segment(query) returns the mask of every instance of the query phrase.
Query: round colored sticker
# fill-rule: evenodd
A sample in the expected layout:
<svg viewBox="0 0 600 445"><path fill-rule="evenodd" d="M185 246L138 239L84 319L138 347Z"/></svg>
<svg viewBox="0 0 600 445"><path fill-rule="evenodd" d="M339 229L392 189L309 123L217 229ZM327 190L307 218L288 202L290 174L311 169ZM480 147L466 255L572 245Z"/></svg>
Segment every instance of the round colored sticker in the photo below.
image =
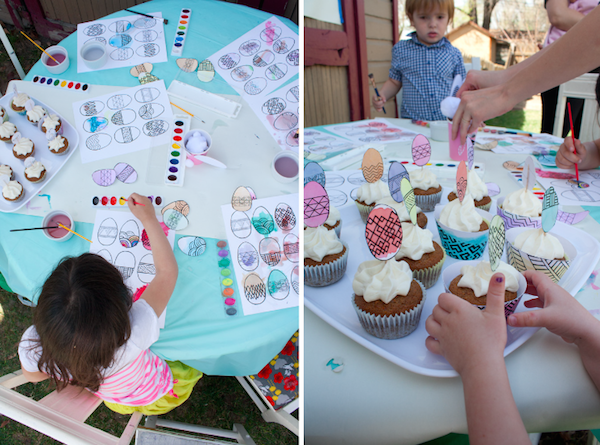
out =
<svg viewBox="0 0 600 445"><path fill-rule="evenodd" d="M222 284L225 286L231 286L233 284L233 280L230 278L226 278L222 280Z"/></svg>

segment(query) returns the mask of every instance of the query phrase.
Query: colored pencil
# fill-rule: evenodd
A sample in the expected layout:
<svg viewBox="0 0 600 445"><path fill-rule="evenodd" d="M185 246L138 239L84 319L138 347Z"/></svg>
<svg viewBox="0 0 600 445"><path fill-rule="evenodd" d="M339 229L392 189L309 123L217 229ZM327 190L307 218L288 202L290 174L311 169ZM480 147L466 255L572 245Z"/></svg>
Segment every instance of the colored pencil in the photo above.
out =
<svg viewBox="0 0 600 445"><path fill-rule="evenodd" d="M59 62L52 56L42 48L34 41L22 31L19 31L38 48L49 57L57 63L58 66Z"/></svg>
<svg viewBox="0 0 600 445"><path fill-rule="evenodd" d="M575 140L573 123L572 116L571 107L569 102L567 102L568 111L570 124L571 131L573 144L574 154L577 154L575 146ZM575 164L576 178L579 183L579 177L578 164Z"/></svg>
<svg viewBox="0 0 600 445"><path fill-rule="evenodd" d="M58 223L59 227L60 227L70 232L87 241L91 243L92 243L92 241L86 238L74 231L60 223Z"/></svg>

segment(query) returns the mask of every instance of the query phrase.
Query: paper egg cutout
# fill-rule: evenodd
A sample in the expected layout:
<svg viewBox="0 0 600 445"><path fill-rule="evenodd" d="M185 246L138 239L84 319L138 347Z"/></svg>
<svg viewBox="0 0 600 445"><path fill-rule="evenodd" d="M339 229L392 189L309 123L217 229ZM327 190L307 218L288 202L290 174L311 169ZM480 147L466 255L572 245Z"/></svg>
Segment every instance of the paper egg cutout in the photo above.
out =
<svg viewBox="0 0 600 445"><path fill-rule="evenodd" d="M281 248L276 238L268 237L261 240L259 244L259 253L261 258L267 265L271 267L276 266L280 262L281 258Z"/></svg>
<svg viewBox="0 0 600 445"><path fill-rule="evenodd" d="M147 250L151 250L151 245L149 239L149 238L145 229L143 229L142 232L141 236L141 240L143 247Z"/></svg>
<svg viewBox="0 0 600 445"><path fill-rule="evenodd" d="M467 168L465 162L461 161L457 169L456 183L457 189L457 195L461 204L465 196L466 191L467 187Z"/></svg>
<svg viewBox="0 0 600 445"><path fill-rule="evenodd" d="M135 269L136 262L133 253L126 251L122 251L116 256L115 260L114 265L121 274L125 280L132 276Z"/></svg>
<svg viewBox="0 0 600 445"><path fill-rule="evenodd" d="M94 133L102 131L108 124L108 119L101 117L94 116L89 118L84 121L83 126L84 130L89 133Z"/></svg>
<svg viewBox="0 0 600 445"><path fill-rule="evenodd" d="M527 157L523 166L523 171L522 180L524 187L528 190L532 190L535 185L536 179L536 175L534 162L533 158L531 156Z"/></svg>
<svg viewBox="0 0 600 445"><path fill-rule="evenodd" d="M230 224L231 230L233 234L237 237L242 239L247 237L251 234L252 230L252 226L250 218L244 212L236 211L231 215Z"/></svg>
<svg viewBox="0 0 600 445"><path fill-rule="evenodd" d="M135 247L139 243L140 239L140 230L138 225L135 220L129 220L124 223L119 232L119 240L122 246L128 248Z"/></svg>
<svg viewBox="0 0 600 445"><path fill-rule="evenodd" d="M400 188L401 180L404 178L410 181L409 175L405 167L401 163L396 161L392 161L388 173L388 186L392 197L395 201L401 203L404 199Z"/></svg>
<svg viewBox="0 0 600 445"><path fill-rule="evenodd" d="M284 237L283 244L283 251L286 258L290 261L294 263L299 263L299 239L294 233L290 233Z"/></svg>
<svg viewBox="0 0 600 445"><path fill-rule="evenodd" d="M254 211L252 219L252 224L259 234L267 236L275 230L275 224L273 218L268 210L262 206L258 206Z"/></svg>
<svg viewBox="0 0 600 445"><path fill-rule="evenodd" d="M377 150L373 148L369 148L366 152L363 157L361 169L364 177L367 182L372 183L376 182L382 177L384 169L383 162L381 155Z"/></svg>
<svg viewBox="0 0 600 445"><path fill-rule="evenodd" d="M98 170L93 173L92 176L93 181L97 184L104 187L112 185L115 181L117 176L115 171L111 169L101 169L103 170Z"/></svg>
<svg viewBox="0 0 600 445"><path fill-rule="evenodd" d="M246 187L240 186L235 190L231 201L233 209L239 211L243 212L249 210L252 205L252 199L251 194Z"/></svg>
<svg viewBox="0 0 600 445"><path fill-rule="evenodd" d="M380 260L387 260L395 256L400 248L402 241L402 228L401 223L396 211L392 208L383 204L377 204L371 211L367 219L365 234L368 247L374 257Z"/></svg>
<svg viewBox="0 0 600 445"><path fill-rule="evenodd" d="M289 205L284 203L279 203L275 209L274 213L274 217L277 224L279 228L285 231L292 230L296 225L296 218L295 214L293 210Z"/></svg>
<svg viewBox="0 0 600 445"><path fill-rule="evenodd" d="M165 225L169 228L173 230L181 230L188 226L189 222L187 218L183 214L178 211L174 209L167 209L163 214L163 221Z"/></svg>
<svg viewBox="0 0 600 445"><path fill-rule="evenodd" d="M110 109L115 110L126 108L132 101L131 95L123 94L118 94L110 97L107 101L107 105Z"/></svg>
<svg viewBox="0 0 600 445"><path fill-rule="evenodd" d="M198 66L198 62L196 59L190 58L180 58L176 60L176 63L179 68L185 72L189 73L195 71Z"/></svg>
<svg viewBox="0 0 600 445"><path fill-rule="evenodd" d="M103 249L96 253L96 254L102 257L110 263L112 264L113 263L113 259L111 253L107 250L105 249Z"/></svg>
<svg viewBox="0 0 600 445"><path fill-rule="evenodd" d="M130 69L130 73L132 76L138 78L141 73L145 73L145 72L149 73L153 70L153 66L152 64L148 62L144 62L144 63L135 66Z"/></svg>
<svg viewBox="0 0 600 445"><path fill-rule="evenodd" d="M247 271L253 271L258 267L259 263L259 258L258 253L255 247L251 244L247 242L243 242L238 248L237 256L239 265L243 269Z"/></svg>
<svg viewBox="0 0 600 445"><path fill-rule="evenodd" d="M318 183L313 181L308 183L304 186L304 221L307 226L312 227L316 227L323 224L327 220L329 213L329 198L324 188Z"/></svg>
<svg viewBox="0 0 600 445"><path fill-rule="evenodd" d="M470 139L472 138L468 137L466 142L467 146L467 158L468 170L472 170L474 163L474 142Z"/></svg>
<svg viewBox="0 0 600 445"><path fill-rule="evenodd" d="M428 139L424 135L420 134L413 139L412 146L412 155L414 163L419 166L424 166L429 162L431 154L431 145Z"/></svg>
<svg viewBox="0 0 600 445"><path fill-rule="evenodd" d="M116 179L120 180L122 182L127 184L134 183L137 179L138 175L134 168L130 165L126 163L119 163L115 165L114 170L116 175Z"/></svg>
<svg viewBox="0 0 600 445"><path fill-rule="evenodd" d="M233 68L239 63L241 59L239 54L235 53L224 54L218 61L218 64L220 68L228 70Z"/></svg>
<svg viewBox="0 0 600 445"><path fill-rule="evenodd" d="M400 187L406 209L409 214L412 224L417 224L417 212L416 201L413 188L409 180L403 177L400 183Z"/></svg>
<svg viewBox="0 0 600 445"><path fill-rule="evenodd" d="M177 243L180 250L185 254L192 257L196 257L201 255L205 252L206 248L206 242L203 238L194 236L184 236L179 239Z"/></svg>
<svg viewBox="0 0 600 445"><path fill-rule="evenodd" d="M558 216L559 204L558 197L555 191L554 187L549 187L544 194L542 214L542 228L545 232L549 232L554 226L556 222Z"/></svg>
<svg viewBox="0 0 600 445"><path fill-rule="evenodd" d="M97 133L99 134L94 134L86 139L86 145L87 149L94 151L100 150L108 146L112 142L112 138L110 135L103 133Z"/></svg>
<svg viewBox="0 0 600 445"><path fill-rule="evenodd" d="M498 215L495 215L492 219L490 223L488 244L490 264L492 271L496 271L500 262L504 249L505 241L505 226L504 219Z"/></svg>
<svg viewBox="0 0 600 445"><path fill-rule="evenodd" d="M89 101L84 103L80 108L80 113L85 116L92 116L102 112L105 107L104 103L100 101L95 100Z"/></svg>
<svg viewBox="0 0 600 445"><path fill-rule="evenodd" d="M269 275L267 281L267 288L270 296L277 300L283 300L289 296L290 290L290 284L287 278L283 272L278 269L273 269Z"/></svg>
<svg viewBox="0 0 600 445"><path fill-rule="evenodd" d="M97 236L99 243L105 246L112 245L115 241L118 235L118 226L115 220L111 218L107 218L101 222L99 227Z"/></svg>
<svg viewBox="0 0 600 445"><path fill-rule="evenodd" d="M120 110L116 111L110 118L112 123L116 125L126 125L130 124L135 121L136 117L136 112L131 109L127 108Z"/></svg>
<svg viewBox="0 0 600 445"><path fill-rule="evenodd" d="M212 81L215 75L214 65L207 59L206 59L199 63L197 74L198 79L203 82L208 82Z"/></svg>
<svg viewBox="0 0 600 445"><path fill-rule="evenodd" d="M327 186L326 185L326 177L323 169L317 162L311 161L306 164L304 168L304 186L309 182L314 181L318 183L323 187Z"/></svg>
<svg viewBox="0 0 600 445"><path fill-rule="evenodd" d="M244 294L249 303L257 305L263 303L266 298L266 287L261 278L255 273L250 273L244 280Z"/></svg>
<svg viewBox="0 0 600 445"><path fill-rule="evenodd" d="M297 295L298 293L299 295L299 268L297 265L292 271L290 275L290 281L293 288Z"/></svg>
<svg viewBox="0 0 600 445"><path fill-rule="evenodd" d="M130 143L138 138L141 132L137 127L127 126L129 127L122 127L116 130L114 134L114 139L119 143Z"/></svg>
<svg viewBox="0 0 600 445"><path fill-rule="evenodd" d="M498 195L500 192L501 191L499 185L495 183L486 183L486 184L488 191L488 196L492 197Z"/></svg>
<svg viewBox="0 0 600 445"><path fill-rule="evenodd" d="M170 209L174 209L183 215L187 217L190 211L190 208L187 202L183 200L177 200L166 205L160 212L164 215L166 211Z"/></svg>
<svg viewBox="0 0 600 445"><path fill-rule="evenodd" d="M137 269L138 278L141 282L145 283L149 283L156 275L156 271L152 254L147 254L140 259Z"/></svg>

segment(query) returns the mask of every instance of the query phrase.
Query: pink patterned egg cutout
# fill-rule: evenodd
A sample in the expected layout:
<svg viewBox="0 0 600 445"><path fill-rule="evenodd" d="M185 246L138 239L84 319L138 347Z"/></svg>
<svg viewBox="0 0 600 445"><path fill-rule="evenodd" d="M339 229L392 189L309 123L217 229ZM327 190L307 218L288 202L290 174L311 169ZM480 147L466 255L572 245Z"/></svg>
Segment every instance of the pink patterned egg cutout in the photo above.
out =
<svg viewBox="0 0 600 445"><path fill-rule="evenodd" d="M414 163L419 166L424 166L429 162L431 155L431 146L429 141L424 135L420 134L413 139L412 145L412 155Z"/></svg>
<svg viewBox="0 0 600 445"><path fill-rule="evenodd" d="M467 187L467 167L464 161L461 161L458 167L457 172L456 180L457 190L457 195L461 204L465 196L466 191Z"/></svg>
<svg viewBox="0 0 600 445"><path fill-rule="evenodd" d="M304 187L304 221L308 227L316 227L323 224L327 220L329 213L329 198L327 193L323 187L318 182L310 181Z"/></svg>
<svg viewBox="0 0 600 445"><path fill-rule="evenodd" d="M402 226L396 211L392 208L383 204L379 204L374 207L369 214L366 225L365 234L367 244L372 254L379 260L387 260L395 256L400 248L402 241Z"/></svg>

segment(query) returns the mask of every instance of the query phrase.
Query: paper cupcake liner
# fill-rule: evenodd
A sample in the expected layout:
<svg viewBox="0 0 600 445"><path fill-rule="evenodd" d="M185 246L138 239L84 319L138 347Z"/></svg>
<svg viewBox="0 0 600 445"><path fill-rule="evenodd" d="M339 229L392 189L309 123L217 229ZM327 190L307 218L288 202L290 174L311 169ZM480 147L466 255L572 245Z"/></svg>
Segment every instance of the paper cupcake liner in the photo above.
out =
<svg viewBox="0 0 600 445"><path fill-rule="evenodd" d="M342 222L340 219L338 226L334 228L334 230L337 236L341 239L341 234Z"/></svg>
<svg viewBox="0 0 600 445"><path fill-rule="evenodd" d="M461 275L461 268L465 265L469 265L476 266L480 261L466 261L464 262L455 263L449 266L444 270L443 277L444 288L447 293L451 293L449 289L450 283L459 275ZM517 297L512 300L504 302L504 306L505 318L514 313L520 301L526 290L527 286L525 278L519 273L518 280L518 284ZM485 309L486 305L479 305L473 304L481 310Z"/></svg>
<svg viewBox="0 0 600 445"><path fill-rule="evenodd" d="M368 216L371 210L375 207L375 203L371 205L365 205L361 204L357 201L355 201L356 204L360 213L361 218L364 224L365 222L365 225L368 219Z"/></svg>
<svg viewBox="0 0 600 445"><path fill-rule="evenodd" d="M396 339L404 337L413 332L418 326L426 297L426 290L422 283L417 280L422 290L423 297L420 303L415 307L409 311L403 314L382 316L370 314L358 308L354 300L356 294L352 294L351 300L360 322L361 326L370 334L378 338L385 339Z"/></svg>
<svg viewBox="0 0 600 445"><path fill-rule="evenodd" d="M427 195L419 195L415 194L415 201L417 206L420 207L423 212L429 212L434 211L435 207L441 200L443 190L441 190L435 194Z"/></svg>
<svg viewBox="0 0 600 445"><path fill-rule="evenodd" d="M511 228L520 227L541 228L541 217L533 217L517 215L507 211L501 208L505 198L500 198L497 203L497 214L504 220L505 224L505 229L508 230Z"/></svg>
<svg viewBox="0 0 600 445"><path fill-rule="evenodd" d="M443 256L441 260L435 265L428 268L417 270L413 270L413 278L419 281L423 284L426 289L433 287L438 280L440 275L442 271L442 268L446 258L446 253L447 252L443 251Z"/></svg>
<svg viewBox="0 0 600 445"><path fill-rule="evenodd" d="M11 111L12 111L20 115L25 116L27 110L25 108L21 111L16 111L12 106L13 102L12 98L10 102L10 107Z"/></svg>
<svg viewBox="0 0 600 445"><path fill-rule="evenodd" d="M345 273L347 267L348 253L348 245L344 242L343 244L346 249L345 253L335 261L321 265L311 266L304 266L304 284L313 287L324 287L339 281Z"/></svg>
<svg viewBox="0 0 600 445"><path fill-rule="evenodd" d="M484 205L479 205L481 206L476 205L476 208L486 211L486 212L490 210L492 202L490 199L490 202Z"/></svg>
<svg viewBox="0 0 600 445"><path fill-rule="evenodd" d="M435 215L436 223L443 247L447 255L453 258L461 260L472 260L480 258L484 251L488 241L489 229L482 232L465 232L453 229L439 222L439 218L443 206L436 206ZM480 214L489 226L491 218L490 214L480 209L475 209Z"/></svg>
<svg viewBox="0 0 600 445"><path fill-rule="evenodd" d="M553 282L558 283L568 270L577 253L575 247L567 240L557 235L553 234L561 243L565 251L565 260L546 259L531 255L517 248L513 244L515 239L518 234L530 228L515 228L506 232L506 251L509 264L521 272L528 270L541 271L550 278Z"/></svg>

